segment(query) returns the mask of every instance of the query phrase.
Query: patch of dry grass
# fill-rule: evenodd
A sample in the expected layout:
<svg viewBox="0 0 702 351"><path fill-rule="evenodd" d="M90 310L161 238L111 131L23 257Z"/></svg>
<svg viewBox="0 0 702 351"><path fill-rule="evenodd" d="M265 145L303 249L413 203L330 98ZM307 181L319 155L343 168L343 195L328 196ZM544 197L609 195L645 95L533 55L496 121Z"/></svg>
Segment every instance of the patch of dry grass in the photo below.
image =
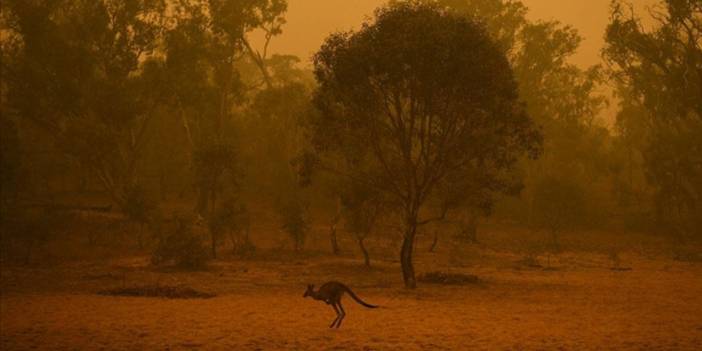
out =
<svg viewBox="0 0 702 351"><path fill-rule="evenodd" d="M211 298L217 296L210 293L202 292L186 286L174 286L152 285L143 285L145 286L123 287L108 289L98 291L98 295L113 296L144 297L152 297L174 299Z"/></svg>
<svg viewBox="0 0 702 351"><path fill-rule="evenodd" d="M457 273L437 272L428 272L420 275L417 279L419 282L433 284L454 285L459 285L476 284L480 281L477 276L470 274Z"/></svg>

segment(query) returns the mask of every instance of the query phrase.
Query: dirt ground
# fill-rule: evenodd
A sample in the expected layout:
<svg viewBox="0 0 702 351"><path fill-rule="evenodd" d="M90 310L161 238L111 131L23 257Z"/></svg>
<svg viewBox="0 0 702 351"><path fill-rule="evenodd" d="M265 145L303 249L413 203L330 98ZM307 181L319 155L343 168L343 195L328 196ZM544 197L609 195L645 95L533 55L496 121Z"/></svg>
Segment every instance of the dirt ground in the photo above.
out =
<svg viewBox="0 0 702 351"><path fill-rule="evenodd" d="M416 265L418 272L436 270L477 274L481 283L463 286L421 285L415 290L402 289L397 261L376 259L371 269L364 268L357 254L335 257L322 253L293 254L283 250L261 251L255 258L241 259L224 256L202 271L188 272L151 268L146 255L92 262L78 261L47 267L5 267L2 271L2 293L0 297L0 349L5 350L139 350L143 349L176 350L532 350L702 350L702 264L630 253L622 255L621 265L632 270L614 271L606 254L563 252L553 259L554 270L529 267L519 262L522 256L481 247L460 253L440 247L437 253L418 252ZM382 307L369 310L344 297L347 316L340 329L327 328L335 316L330 307L302 296L307 283L320 284L331 279L344 282L366 301ZM95 293L101 289L144 284L181 285L216 294L215 298L178 300L155 298L102 296ZM473 259L457 260L456 255Z"/></svg>

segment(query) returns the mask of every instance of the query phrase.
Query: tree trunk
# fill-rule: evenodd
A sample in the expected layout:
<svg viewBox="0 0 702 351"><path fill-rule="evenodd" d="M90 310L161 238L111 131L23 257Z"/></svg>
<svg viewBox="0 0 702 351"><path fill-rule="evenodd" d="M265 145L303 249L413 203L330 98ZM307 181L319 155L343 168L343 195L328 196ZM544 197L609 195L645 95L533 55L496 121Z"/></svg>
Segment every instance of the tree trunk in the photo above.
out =
<svg viewBox="0 0 702 351"><path fill-rule="evenodd" d="M332 252L335 256L340 254L340 249L338 245L337 234L337 226L340 220L341 216L341 199L337 197L336 212L331 222L330 229L330 237Z"/></svg>
<svg viewBox="0 0 702 351"><path fill-rule="evenodd" d="M333 255L339 255L340 253L340 249L338 245L336 228L337 224L333 223L330 228L330 238L332 250Z"/></svg>
<svg viewBox="0 0 702 351"><path fill-rule="evenodd" d="M370 267L370 259L369 254L364 244L364 238L359 238L358 240L359 246L363 254L364 258L364 264L366 267Z"/></svg>
<svg viewBox="0 0 702 351"><path fill-rule="evenodd" d="M200 215L204 218L208 209L209 199L210 192L203 185L199 185L197 190L198 192L198 197L195 209L195 212Z"/></svg>
<svg viewBox="0 0 702 351"><path fill-rule="evenodd" d="M211 203L209 211L210 215L205 218L209 218L212 243L212 257L216 259L217 243L217 239L218 235L217 235L216 231L212 230L211 224L214 222L214 218L216 214L216 193L215 188L213 185L210 196Z"/></svg>
<svg viewBox="0 0 702 351"><path fill-rule="evenodd" d="M138 242L139 250L142 250L144 246L143 239L143 225L142 223L138 223L137 225L138 231Z"/></svg>
<svg viewBox="0 0 702 351"><path fill-rule="evenodd" d="M231 230L228 231L232 247L232 254L236 255L237 253L238 255L240 247L239 245L236 236L237 233L235 231Z"/></svg>
<svg viewBox="0 0 702 351"><path fill-rule="evenodd" d="M435 249L438 242L438 230L437 230L435 231L434 232L434 236L433 241L428 251L433 253Z"/></svg>
<svg viewBox="0 0 702 351"><path fill-rule="evenodd" d="M26 252L24 261L25 265L30 265L31 261L32 254L34 246L34 241L33 239L29 239L27 243Z"/></svg>
<svg viewBox="0 0 702 351"><path fill-rule="evenodd" d="M254 248L254 244L251 242L250 235L250 224L248 224L249 223L247 219L247 223L246 225L245 223L244 232L244 245L245 245L247 249L252 249Z"/></svg>
<svg viewBox="0 0 702 351"><path fill-rule="evenodd" d="M217 253L216 244L216 239L217 235L214 233L216 232L211 229L210 228L211 238L211 249L212 257L215 258L216 258L216 251Z"/></svg>
<svg viewBox="0 0 702 351"><path fill-rule="evenodd" d="M166 180L166 171L161 167L159 175L159 189L161 201L163 202L165 201L167 197Z"/></svg>
<svg viewBox="0 0 702 351"><path fill-rule="evenodd" d="M478 243L477 236L477 215L474 213L469 213L467 220L463 225L462 232L462 239L470 243Z"/></svg>
<svg viewBox="0 0 702 351"><path fill-rule="evenodd" d="M415 218L407 222L407 227L404 236L400 256L404 284L406 288L412 289L416 288L416 282L414 269L412 261L412 256L416 231L416 218Z"/></svg>

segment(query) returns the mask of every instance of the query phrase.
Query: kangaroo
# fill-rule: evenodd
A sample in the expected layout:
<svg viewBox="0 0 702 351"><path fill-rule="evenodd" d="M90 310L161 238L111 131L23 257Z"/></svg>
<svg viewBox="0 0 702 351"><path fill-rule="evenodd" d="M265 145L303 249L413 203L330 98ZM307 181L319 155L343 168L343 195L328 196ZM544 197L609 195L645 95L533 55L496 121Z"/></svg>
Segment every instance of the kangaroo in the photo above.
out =
<svg viewBox="0 0 702 351"><path fill-rule="evenodd" d="M312 297L313 299L323 301L334 308L337 315L329 328L333 328L334 327L339 328L346 314L341 304L341 298L345 292L358 303L368 308L377 308L378 306L369 304L361 300L357 295L353 293L349 287L339 282L332 281L324 284L316 291L314 289L314 285L308 285L303 297Z"/></svg>

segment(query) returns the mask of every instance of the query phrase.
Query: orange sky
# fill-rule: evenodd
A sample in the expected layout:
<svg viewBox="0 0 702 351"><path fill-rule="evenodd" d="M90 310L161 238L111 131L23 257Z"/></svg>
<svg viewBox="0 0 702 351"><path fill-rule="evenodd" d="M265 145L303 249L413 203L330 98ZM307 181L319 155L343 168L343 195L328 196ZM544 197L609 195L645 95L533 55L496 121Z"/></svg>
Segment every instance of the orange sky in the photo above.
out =
<svg viewBox="0 0 702 351"><path fill-rule="evenodd" d="M366 16L371 15L374 9L387 1L384 0L288 0L289 6L286 17L288 22L284 28L284 33L271 44L270 52L293 54L307 61L319 47L323 40L330 32L357 28ZM556 20L574 26L585 40L573 61L581 66L588 66L600 62L599 53L603 45L603 34L609 19L609 0L521 0L530 8L529 15L530 19ZM630 0L641 10L657 2L654 0Z"/></svg>

